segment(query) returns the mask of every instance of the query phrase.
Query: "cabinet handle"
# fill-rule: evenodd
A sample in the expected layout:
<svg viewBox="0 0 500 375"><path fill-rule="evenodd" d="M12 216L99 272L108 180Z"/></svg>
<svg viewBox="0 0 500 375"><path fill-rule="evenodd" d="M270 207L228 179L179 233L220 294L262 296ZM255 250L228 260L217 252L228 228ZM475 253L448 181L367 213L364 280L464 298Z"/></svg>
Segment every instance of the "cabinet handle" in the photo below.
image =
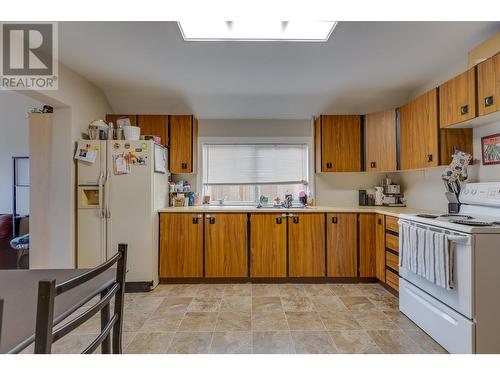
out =
<svg viewBox="0 0 500 375"><path fill-rule="evenodd" d="M489 107L489 106L493 105L494 101L494 100L493 96L489 96L484 99L484 105L485 107Z"/></svg>
<svg viewBox="0 0 500 375"><path fill-rule="evenodd" d="M293 223L298 224L299 222L299 217L298 216L294 216L293 219Z"/></svg>
<svg viewBox="0 0 500 375"><path fill-rule="evenodd" d="M370 167L372 168L376 168L376 163L377 162L373 161L370 163Z"/></svg>
<svg viewBox="0 0 500 375"><path fill-rule="evenodd" d="M427 156L427 160L428 162L432 162L433 160L433 154L428 154Z"/></svg>
<svg viewBox="0 0 500 375"><path fill-rule="evenodd" d="M378 220L378 224L381 225L382 225L382 220L380 217Z"/></svg>
<svg viewBox="0 0 500 375"><path fill-rule="evenodd" d="M193 225L194 224L198 224L199 220L198 217L193 217L192 220Z"/></svg>
<svg viewBox="0 0 500 375"><path fill-rule="evenodd" d="M460 110L460 114L463 115L467 114L469 111L468 105L465 105L461 107Z"/></svg>
<svg viewBox="0 0 500 375"><path fill-rule="evenodd" d="M276 220L276 224L282 224L282 218L281 217L277 217Z"/></svg>
<svg viewBox="0 0 500 375"><path fill-rule="evenodd" d="M332 167L332 163L331 162L327 162L326 165L326 167L327 169L331 169Z"/></svg>
<svg viewBox="0 0 500 375"><path fill-rule="evenodd" d="M337 224L338 222L338 218L336 217L332 217L332 222L333 224Z"/></svg>
<svg viewBox="0 0 500 375"><path fill-rule="evenodd" d="M215 217L210 217L208 218L209 220L209 224L215 224Z"/></svg>
<svg viewBox="0 0 500 375"><path fill-rule="evenodd" d="M187 163L181 163L181 169L187 169Z"/></svg>

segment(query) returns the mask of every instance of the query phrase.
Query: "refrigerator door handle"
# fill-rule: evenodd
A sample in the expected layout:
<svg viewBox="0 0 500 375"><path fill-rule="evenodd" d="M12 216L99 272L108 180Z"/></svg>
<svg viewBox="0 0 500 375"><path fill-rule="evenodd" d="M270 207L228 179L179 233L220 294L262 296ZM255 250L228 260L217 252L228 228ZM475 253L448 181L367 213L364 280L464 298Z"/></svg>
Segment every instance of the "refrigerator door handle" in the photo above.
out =
<svg viewBox="0 0 500 375"><path fill-rule="evenodd" d="M103 188L104 176L104 172L101 172L99 178L98 184L99 204L100 217L103 218L105 217L104 206Z"/></svg>
<svg viewBox="0 0 500 375"><path fill-rule="evenodd" d="M111 175L110 176L110 171L108 170L106 175L105 188L105 199L106 201L105 206L106 218L111 218L111 210L109 206L109 183Z"/></svg>

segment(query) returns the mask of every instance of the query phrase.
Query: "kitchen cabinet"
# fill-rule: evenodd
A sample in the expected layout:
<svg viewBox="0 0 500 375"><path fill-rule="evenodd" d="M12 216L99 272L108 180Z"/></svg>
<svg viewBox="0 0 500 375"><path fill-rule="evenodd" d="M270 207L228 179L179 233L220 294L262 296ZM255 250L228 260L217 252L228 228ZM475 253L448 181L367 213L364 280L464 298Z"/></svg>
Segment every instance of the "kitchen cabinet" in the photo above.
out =
<svg viewBox="0 0 500 375"><path fill-rule="evenodd" d="M191 115L170 115L169 135L170 153L169 157L170 169L170 173L194 173L196 170L195 166L196 160L197 143L198 135L198 123L196 118Z"/></svg>
<svg viewBox="0 0 500 375"><path fill-rule="evenodd" d="M440 127L445 128L476 117L476 98L475 87L476 83L475 76L475 67L468 70L439 86L439 109Z"/></svg>
<svg viewBox="0 0 500 375"><path fill-rule="evenodd" d="M386 228L385 219L385 215L377 214L376 217L375 247L376 255L376 276L380 281L384 283L386 282L385 273L386 260L385 237L385 232Z"/></svg>
<svg viewBox="0 0 500 375"><path fill-rule="evenodd" d="M359 225L359 277L376 277L376 254L375 250L376 236L376 227L375 214L362 213L358 215Z"/></svg>
<svg viewBox="0 0 500 375"><path fill-rule="evenodd" d="M206 214L204 222L205 234L205 276L209 278L234 277L248 277L248 271L247 232L247 213L218 213L216 214Z"/></svg>
<svg viewBox="0 0 500 375"><path fill-rule="evenodd" d="M326 276L325 261L325 215L318 213L289 214L288 221L288 264L290 277L322 277Z"/></svg>
<svg viewBox="0 0 500 375"><path fill-rule="evenodd" d="M179 213L170 213L168 214L160 214L160 239L159 262L159 274L160 278L203 277L203 215L196 213L191 214Z"/></svg>
<svg viewBox="0 0 500 375"><path fill-rule="evenodd" d="M326 218L327 222L327 277L357 277L357 263L358 259L357 252L358 244L357 221L357 214L353 213L329 213Z"/></svg>
<svg viewBox="0 0 500 375"><path fill-rule="evenodd" d="M135 126L137 126L137 115L123 114L106 114L106 122L109 124L111 121L115 127L117 124L117 120L119 119L123 119L128 118L130 121L130 125Z"/></svg>
<svg viewBox="0 0 500 375"><path fill-rule="evenodd" d="M397 156L396 145L397 141L396 134L396 110L393 108L381 112L368 114L365 117L365 170L371 172L376 172L395 171L397 167Z"/></svg>
<svg viewBox="0 0 500 375"><path fill-rule="evenodd" d="M400 109L400 166L401 170L434 167L439 165L438 116L437 89L433 89L404 105Z"/></svg>
<svg viewBox="0 0 500 375"><path fill-rule="evenodd" d="M286 214L276 213L268 213L260 214L250 214L250 276L255 278L264 277L287 277L287 219Z"/></svg>
<svg viewBox="0 0 500 375"><path fill-rule="evenodd" d="M141 135L153 135L161 138L161 145L168 146L168 122L169 120L168 115L138 115L138 125L141 129Z"/></svg>
<svg viewBox="0 0 500 375"><path fill-rule="evenodd" d="M478 99L478 113L480 116L495 112L500 109L500 53L499 53L477 65L477 77Z"/></svg>
<svg viewBox="0 0 500 375"><path fill-rule="evenodd" d="M315 119L315 134L316 172L354 172L361 171L361 121L359 115L322 115L317 119Z"/></svg>
<svg viewBox="0 0 500 375"><path fill-rule="evenodd" d="M386 269L386 283L392 288L397 291L399 291L399 275L395 272L390 269Z"/></svg>

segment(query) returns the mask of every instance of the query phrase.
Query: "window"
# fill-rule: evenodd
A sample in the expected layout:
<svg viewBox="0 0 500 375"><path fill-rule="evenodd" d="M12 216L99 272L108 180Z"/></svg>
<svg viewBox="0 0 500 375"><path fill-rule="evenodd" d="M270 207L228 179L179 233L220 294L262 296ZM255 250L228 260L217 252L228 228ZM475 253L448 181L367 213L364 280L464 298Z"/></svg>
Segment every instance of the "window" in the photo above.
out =
<svg viewBox="0 0 500 375"><path fill-rule="evenodd" d="M308 148L306 144L205 144L203 148L203 194L210 196L212 201L223 199L229 204L254 204L258 202L261 195L268 196L271 202L277 195L282 199L286 193L293 194L294 198L298 197L299 192L307 189L308 181Z"/></svg>

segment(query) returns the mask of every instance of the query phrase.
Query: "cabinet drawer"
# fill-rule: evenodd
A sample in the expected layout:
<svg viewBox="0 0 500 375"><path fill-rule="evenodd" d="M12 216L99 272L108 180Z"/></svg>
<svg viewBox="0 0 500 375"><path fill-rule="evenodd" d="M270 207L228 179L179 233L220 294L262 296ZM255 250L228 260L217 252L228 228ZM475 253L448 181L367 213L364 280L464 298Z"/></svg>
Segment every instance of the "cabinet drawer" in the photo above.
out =
<svg viewBox="0 0 500 375"><path fill-rule="evenodd" d="M386 230L388 230L392 231L396 233L399 233L399 223L398 225L399 218L397 217L389 216L385 216L386 220Z"/></svg>
<svg viewBox="0 0 500 375"><path fill-rule="evenodd" d="M395 273L388 269L386 269L386 283L392 288L398 291L399 291L399 276Z"/></svg>
<svg viewBox="0 0 500 375"><path fill-rule="evenodd" d="M399 261L399 256L389 251L386 251L386 266L390 267L392 269L397 272L399 272L399 267L398 265Z"/></svg>
<svg viewBox="0 0 500 375"><path fill-rule="evenodd" d="M394 251L399 252L399 237L394 235L390 233L386 233L386 248L390 249Z"/></svg>

